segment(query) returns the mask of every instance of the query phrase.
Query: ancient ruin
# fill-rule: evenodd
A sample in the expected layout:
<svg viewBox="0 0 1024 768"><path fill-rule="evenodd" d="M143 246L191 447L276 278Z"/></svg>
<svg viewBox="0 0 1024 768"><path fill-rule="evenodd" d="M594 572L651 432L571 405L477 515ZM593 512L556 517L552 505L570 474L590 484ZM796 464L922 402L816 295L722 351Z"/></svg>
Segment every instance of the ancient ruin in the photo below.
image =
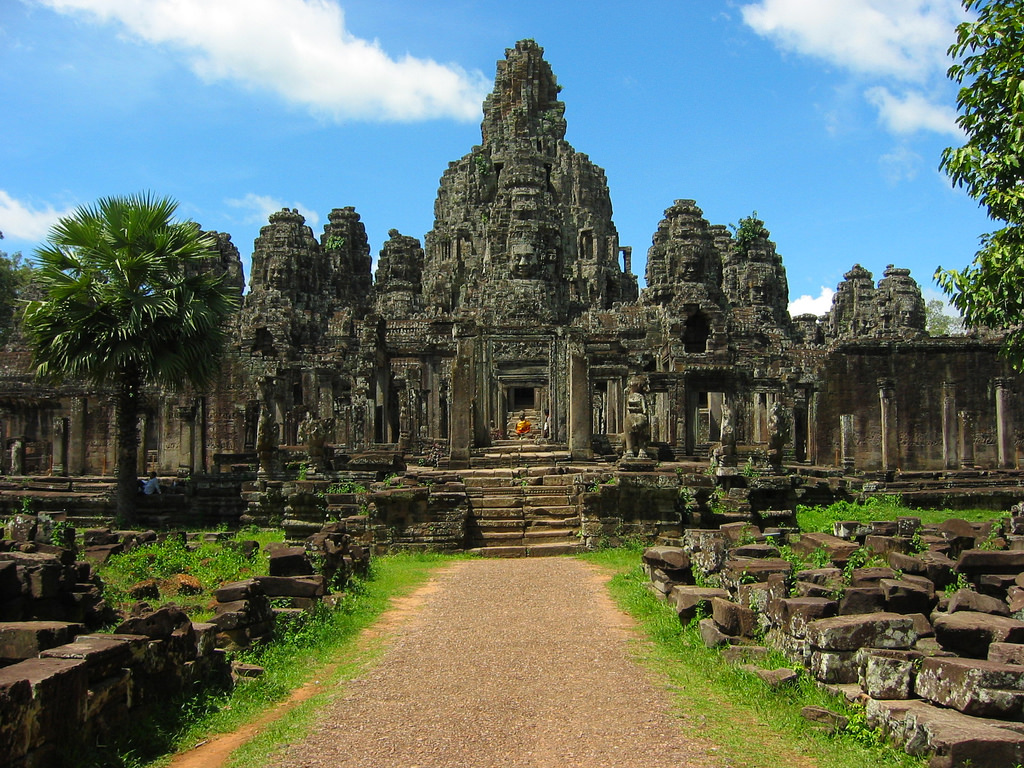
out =
<svg viewBox="0 0 1024 768"><path fill-rule="evenodd" d="M841 476L884 483L906 473L1015 470L1022 440L1014 405L1021 378L998 356L999 334L928 337L921 291L907 270L889 266L879 282L859 264L847 272L828 315L789 317L787 275L775 245L757 219L746 220L736 232L708 222L693 199L672 201L653 234L642 291L613 222L610 194L603 170L568 144L561 90L540 46L526 39L507 51L484 107L480 144L444 170L436 198L434 228L421 241L392 229L373 274L364 224L353 207L333 209L319 238L294 209L274 213L255 242L249 284L218 383L208 391L177 395L151 390L141 422L140 472L189 480L190 509L216 510L222 519L283 513L289 492L280 483L365 474L370 480L417 464L447 471L452 494L474 468L502 464L501 450L545 449L553 465L584 467L587 478L648 473L669 462L714 462L736 513L749 515L794 503L795 480L778 485L783 497L751 502L737 467L747 460L776 475ZM35 479L34 491L76 491L100 510L104 489L92 492L85 478L112 475L115 460L112 404L106 393L75 382L52 388L33 379L25 343L16 336L4 350L0 384L0 472ZM219 235L219 269L242 295L244 283L238 251L227 235ZM449 516L473 504L441 499L436 490L424 504ZM507 442L521 416L533 424L531 433ZM465 526L445 546L467 545ZM664 511L678 528L686 510Z"/></svg>

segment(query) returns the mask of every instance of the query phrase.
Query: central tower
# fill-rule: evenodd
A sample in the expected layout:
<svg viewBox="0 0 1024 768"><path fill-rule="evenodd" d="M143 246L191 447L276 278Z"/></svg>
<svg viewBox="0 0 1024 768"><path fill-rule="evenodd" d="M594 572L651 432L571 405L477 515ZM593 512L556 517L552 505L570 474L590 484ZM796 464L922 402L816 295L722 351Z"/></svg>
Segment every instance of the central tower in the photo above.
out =
<svg viewBox="0 0 1024 768"><path fill-rule="evenodd" d="M506 60L498 62L494 91L483 102L482 144L448 167L441 179L435 207L434 229L427 234L423 280L426 306L445 314L473 317L486 324L525 325L568 323L587 310L608 309L613 302L637 299L636 277L619 263L619 245L604 171L565 142L564 103L557 98L560 88L540 46L528 39L506 50Z"/></svg>

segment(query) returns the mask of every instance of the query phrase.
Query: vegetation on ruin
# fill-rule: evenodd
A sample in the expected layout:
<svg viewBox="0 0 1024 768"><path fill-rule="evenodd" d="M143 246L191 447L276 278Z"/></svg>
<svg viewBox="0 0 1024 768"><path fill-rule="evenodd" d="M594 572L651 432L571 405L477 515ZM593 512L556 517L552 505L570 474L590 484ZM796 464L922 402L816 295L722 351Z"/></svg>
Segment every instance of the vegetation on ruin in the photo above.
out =
<svg viewBox="0 0 1024 768"><path fill-rule="evenodd" d="M957 26L957 40L948 51L954 62L947 74L959 86L957 123L967 137L964 146L944 150L940 166L954 183L978 201L1002 227L981 237L981 246L972 264L962 271L938 269L934 275L968 325L1008 329L1003 351L1018 369L1024 369L1024 295L1019 289L1024 280L1024 114L1024 29L1019 21L1024 13L1023 0L963 0L963 6L976 17Z"/></svg>
<svg viewBox="0 0 1024 768"><path fill-rule="evenodd" d="M374 622L390 605L393 598L406 594L425 581L435 569L452 560L450 556L407 553L374 558L368 578L354 580L334 610L322 604L302 622L284 625L272 642L235 656L239 661L259 664L266 671L260 678L242 679L231 693L211 688L169 702L155 717L134 724L117 743L101 746L87 754L74 755L74 765L93 768L137 768L141 766L166 764L170 753L191 748L216 733L232 732L286 698L303 684L314 684L318 693L292 709L285 716L262 729L257 737L233 756L232 765L259 766L263 757L303 728L325 697L338 694L338 683L361 674L382 648L376 642L356 642L360 632Z"/></svg>
<svg viewBox="0 0 1024 768"><path fill-rule="evenodd" d="M635 647L636 656L665 678L693 736L703 736L720 745L718 756L735 768L764 768L802 763L809 756L820 768L921 768L926 762L885 744L877 733L866 727L863 710L827 693L797 664L798 682L775 691L756 676L724 660L720 651L706 648L700 638L696 620L682 627L673 607L650 594L640 563L640 549L601 550L583 557L616 573L609 588L621 607L635 617L646 639ZM821 731L801 716L801 708L812 705L823 707L849 718L849 726L833 736ZM776 651L756 664L766 668L795 667Z"/></svg>
<svg viewBox="0 0 1024 768"><path fill-rule="evenodd" d="M864 502L839 501L827 506L797 506L796 518L800 531L833 533L833 523L848 521L867 523L874 521L894 520L900 517L917 517L925 525L938 524L948 519L955 518L973 522L981 522L1000 518L1004 513L987 510L918 509L906 506L898 494L868 497Z"/></svg>
<svg viewBox="0 0 1024 768"><path fill-rule="evenodd" d="M32 347L36 374L49 380L78 379L113 389L117 415L117 515L122 522L133 519L137 496L138 417L145 383L158 383L177 390L189 383L198 388L209 384L220 371L219 356L229 315L237 308L238 297L208 265L217 255L215 238L192 221L174 221L177 202L145 193L123 197L106 197L59 220L35 255L38 267L32 279L44 297L27 303L23 322Z"/></svg>
<svg viewBox="0 0 1024 768"><path fill-rule="evenodd" d="M206 621L211 614L207 607L213 590L223 583L241 580L268 573L268 558L265 549L267 543L283 540L283 531L244 528L227 541L204 541L199 533L200 540L189 546L173 537L159 543L145 544L113 557L96 569L104 583L104 598L115 608L124 608L135 602L129 594L132 587L140 582L151 579L161 583L160 598L147 600L154 608L171 602L184 609L194 621ZM191 594L187 591L173 594L162 586L182 574L195 577L202 586L202 592ZM238 545L244 540L255 540L260 546L249 559Z"/></svg>
<svg viewBox="0 0 1024 768"><path fill-rule="evenodd" d="M740 253L747 253L752 245L756 242L770 237L770 233L763 220L759 219L756 210L748 217L740 218L738 225L730 224L735 240L735 250Z"/></svg>

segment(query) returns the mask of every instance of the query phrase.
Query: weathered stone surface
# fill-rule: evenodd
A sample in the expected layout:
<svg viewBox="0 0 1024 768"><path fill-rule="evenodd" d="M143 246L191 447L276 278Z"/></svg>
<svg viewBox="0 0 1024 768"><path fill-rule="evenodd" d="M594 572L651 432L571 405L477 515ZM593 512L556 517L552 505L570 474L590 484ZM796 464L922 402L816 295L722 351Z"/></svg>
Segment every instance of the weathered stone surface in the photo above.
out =
<svg viewBox="0 0 1024 768"><path fill-rule="evenodd" d="M983 595L968 589L960 589L950 599L946 609L950 614L959 611L970 611L978 613L987 613L1002 616L1009 616L1010 612L1009 608L1005 602L989 596Z"/></svg>
<svg viewBox="0 0 1024 768"><path fill-rule="evenodd" d="M998 642L994 642L989 645L987 659L993 662L1007 664L1024 665L1024 644Z"/></svg>
<svg viewBox="0 0 1024 768"><path fill-rule="evenodd" d="M925 655L915 650L860 649L858 661L859 673L858 681L863 691L869 696L876 699L903 699L912 698L917 667Z"/></svg>
<svg viewBox="0 0 1024 768"><path fill-rule="evenodd" d="M937 552L925 552L918 555L910 555L897 552L891 552L886 556L891 567L901 571L905 574L925 577L938 588L942 588L954 581L953 569L956 563L949 558Z"/></svg>
<svg viewBox="0 0 1024 768"><path fill-rule="evenodd" d="M796 638L801 639L805 637L808 624L819 619L827 618L836 616L838 612L838 602L824 598L804 597L806 598L788 598L773 601L769 607L769 612L775 624L785 632Z"/></svg>
<svg viewBox="0 0 1024 768"><path fill-rule="evenodd" d="M685 585L676 585L671 592L671 598L675 604L677 613L682 622L686 623L696 617L698 611L702 611L705 615L710 615L711 599L716 598L729 599L729 591L719 588L708 588Z"/></svg>
<svg viewBox="0 0 1024 768"><path fill-rule="evenodd" d="M644 552L642 558L644 562L653 567L665 570L681 570L690 568L690 558L686 551L680 547L672 547L663 546L647 548Z"/></svg>
<svg viewBox="0 0 1024 768"><path fill-rule="evenodd" d="M885 603L884 595L880 586L870 587L851 587L843 590L839 603L839 615L852 615L876 613L884 611Z"/></svg>
<svg viewBox="0 0 1024 768"><path fill-rule="evenodd" d="M270 576L294 576L309 575L313 574L313 569L307 558L305 548L297 546L292 547L276 545L278 546L268 546Z"/></svg>
<svg viewBox="0 0 1024 768"><path fill-rule="evenodd" d="M1024 714L1024 667L983 660L952 658L928 658L923 661L917 677L915 692L923 698L973 716L1013 720L1019 720Z"/></svg>
<svg viewBox="0 0 1024 768"><path fill-rule="evenodd" d="M799 675L795 670L787 668L771 669L764 669L754 665L744 664L740 668L758 677L771 688L778 688L789 684L793 684L799 679Z"/></svg>
<svg viewBox="0 0 1024 768"><path fill-rule="evenodd" d="M263 587L258 579L248 579L240 581L225 583L220 585L214 592L214 597L218 602L227 603L246 599L252 596L264 594Z"/></svg>
<svg viewBox="0 0 1024 768"><path fill-rule="evenodd" d="M699 621L699 630L702 640L706 647L714 648L729 644L733 639L723 633L713 619L706 618Z"/></svg>
<svg viewBox="0 0 1024 768"><path fill-rule="evenodd" d="M980 659L986 657L989 645L994 642L1024 643L1024 622L1005 617L967 611L961 611L947 615L934 617L933 624L937 640L943 648L967 656Z"/></svg>
<svg viewBox="0 0 1024 768"><path fill-rule="evenodd" d="M906 649L911 647L917 639L913 620L909 617L891 613L876 613L860 615L841 616L816 620L807 625L806 637L811 646L818 649L832 651L854 651L862 647ZM855 682L855 679L842 682Z"/></svg>
<svg viewBox="0 0 1024 768"><path fill-rule="evenodd" d="M841 731L847 727L849 721L846 717L827 709L816 706L805 706L801 711L801 716L805 719L823 726L830 732L836 732Z"/></svg>
<svg viewBox="0 0 1024 768"><path fill-rule="evenodd" d="M734 637L753 637L757 624L756 614L750 609L720 597L713 597L711 601L712 611L712 618L724 634Z"/></svg>
<svg viewBox="0 0 1024 768"><path fill-rule="evenodd" d="M732 559L725 562L721 572L723 583L735 589L741 584L751 581L767 582L771 575L789 575L792 571L792 564L785 560L777 558L760 559L752 558L745 559Z"/></svg>
<svg viewBox="0 0 1024 768"><path fill-rule="evenodd" d="M890 579L883 579L879 583L885 603L885 610L894 613L910 614L914 613L929 614L938 602L933 587L929 581L927 586L912 582L907 579L898 580Z"/></svg>
<svg viewBox="0 0 1024 768"><path fill-rule="evenodd" d="M820 682L828 684L849 684L858 682L859 667L857 652L850 650L839 651L821 650L816 648L811 651L807 661L808 670Z"/></svg>
<svg viewBox="0 0 1024 768"><path fill-rule="evenodd" d="M895 571L891 568L885 567L855 568L851 573L850 586L856 588L874 587L883 579L891 579L895 578Z"/></svg>
<svg viewBox="0 0 1024 768"><path fill-rule="evenodd" d="M280 576L260 576L255 579L262 589L264 594L269 597L303 597L310 598L323 596L326 592L325 578L321 575L317 574L310 576L284 577Z"/></svg>
<svg viewBox="0 0 1024 768"><path fill-rule="evenodd" d="M807 555L819 549L824 550L834 563L844 563L859 546L854 542L849 541L824 533L813 532L804 534L791 546L795 551Z"/></svg>
<svg viewBox="0 0 1024 768"><path fill-rule="evenodd" d="M24 622L0 622L0 663L10 663L38 656L41 651L70 642L74 637L84 631L84 626L77 623L53 621L28 621Z"/></svg>
<svg viewBox="0 0 1024 768"><path fill-rule="evenodd" d="M999 551L975 549L962 551L955 565L955 571L969 576L975 576L981 574L1007 574L1014 575L1024 572L1024 551Z"/></svg>
<svg viewBox="0 0 1024 768"><path fill-rule="evenodd" d="M995 720L967 716L953 709L941 708L920 700L892 701L869 699L866 706L867 723L871 727L879 727L899 744L905 745L906 752L915 755L934 754L929 764L933 768L1003 768L1024 762L1024 738L1018 733L1006 727L1007 723Z"/></svg>

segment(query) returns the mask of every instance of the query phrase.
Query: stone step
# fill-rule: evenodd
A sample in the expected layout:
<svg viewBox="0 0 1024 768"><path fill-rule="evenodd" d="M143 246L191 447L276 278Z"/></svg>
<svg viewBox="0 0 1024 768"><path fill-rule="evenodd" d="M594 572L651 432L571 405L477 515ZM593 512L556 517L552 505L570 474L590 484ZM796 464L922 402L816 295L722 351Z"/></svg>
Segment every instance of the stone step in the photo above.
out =
<svg viewBox="0 0 1024 768"><path fill-rule="evenodd" d="M559 496L555 496L535 494L527 494L524 503L529 507L533 507L554 508L570 506L570 499L563 495Z"/></svg>
<svg viewBox="0 0 1024 768"><path fill-rule="evenodd" d="M585 551L584 545L576 541L572 542L531 544L527 545L527 557L533 557L568 555L577 554Z"/></svg>
<svg viewBox="0 0 1024 768"><path fill-rule="evenodd" d="M522 521L526 518L522 508L500 507L486 507L482 508L474 507L472 511L471 519L482 520L509 519L516 519Z"/></svg>
<svg viewBox="0 0 1024 768"><path fill-rule="evenodd" d="M576 504L558 505L536 505L528 502L524 504L525 514L536 516L573 516L578 514L578 508Z"/></svg>
<svg viewBox="0 0 1024 768"><path fill-rule="evenodd" d="M564 528L558 529L553 528L549 529L542 529L527 529L523 534L523 538L528 541L531 540L539 540L557 538L569 540L575 540L575 533L573 530Z"/></svg>
<svg viewBox="0 0 1024 768"><path fill-rule="evenodd" d="M468 549L467 552L484 557L495 557L518 558L527 556L527 548L524 546L485 546Z"/></svg>
<svg viewBox="0 0 1024 768"><path fill-rule="evenodd" d="M478 522L477 528L483 533L500 533L504 535L509 532L514 531L522 532L526 530L526 522L522 519L492 519Z"/></svg>
<svg viewBox="0 0 1024 768"><path fill-rule="evenodd" d="M484 496L485 497L473 498L470 503L473 509L522 509L524 502L522 498L508 497Z"/></svg>
<svg viewBox="0 0 1024 768"><path fill-rule="evenodd" d="M525 522L528 528L550 528L557 527L562 530L568 527L578 527L580 523L580 519L577 515L576 517L559 518L527 518Z"/></svg>

